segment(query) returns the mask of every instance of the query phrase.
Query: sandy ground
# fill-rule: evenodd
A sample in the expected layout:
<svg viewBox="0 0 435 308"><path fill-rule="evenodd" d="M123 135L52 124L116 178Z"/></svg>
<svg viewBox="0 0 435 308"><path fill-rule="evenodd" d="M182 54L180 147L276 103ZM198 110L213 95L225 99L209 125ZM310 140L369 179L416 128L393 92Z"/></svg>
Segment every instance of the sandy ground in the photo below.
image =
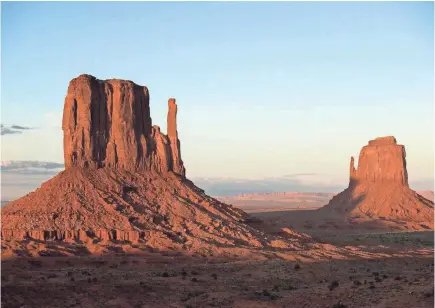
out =
<svg viewBox="0 0 435 308"><path fill-rule="evenodd" d="M290 192L277 193L247 194L234 196L218 197L222 201L242 209L254 217L259 219L263 222L251 225L266 232L279 232L281 229L286 228L296 231L310 234L317 233L347 233L386 232L421 231L434 229L433 221L418 221L390 219L382 217L378 219L364 218L348 218L344 215L331 211L324 211L324 207L335 194L329 193L313 193ZM433 191L418 191L418 193L432 201L433 199Z"/></svg>
<svg viewBox="0 0 435 308"><path fill-rule="evenodd" d="M233 260L199 256L185 256L172 252L150 252L141 256L122 253L107 256L16 258L2 259L2 307L228 307L416 307L433 307L433 265L433 232L416 232L412 233L396 233L316 236L316 240L359 252L354 255L328 255L326 250L324 259L310 259L311 252L296 252L292 261L277 257L261 260Z"/></svg>
<svg viewBox="0 0 435 308"><path fill-rule="evenodd" d="M261 220L262 224L253 224L254 227L261 229L267 232L276 232L284 227L295 231L311 234L326 233L332 234L339 233L349 234L350 233L357 233L398 232L433 230L434 228L433 222L414 222L389 219L377 219L351 218L342 217L332 212L320 212L317 210L285 210L281 211L257 212L250 213L252 216Z"/></svg>
<svg viewBox="0 0 435 308"><path fill-rule="evenodd" d="M280 193L245 194L234 196L229 196L215 197L219 200L225 203L234 205L248 213L253 213L277 211L290 210L305 210L316 209L328 203L328 201L336 194L330 193L313 193L291 192L284 192Z"/></svg>
<svg viewBox="0 0 435 308"><path fill-rule="evenodd" d="M268 193L248 194L244 194L233 196L221 196L216 198L224 203L231 204L249 213L273 212L278 211L303 210L312 210L317 209L327 204L331 198L336 194L334 193L318 193L296 192L282 192L280 193ZM424 191L416 191L421 195L430 200L434 201L434 191L428 190Z"/></svg>

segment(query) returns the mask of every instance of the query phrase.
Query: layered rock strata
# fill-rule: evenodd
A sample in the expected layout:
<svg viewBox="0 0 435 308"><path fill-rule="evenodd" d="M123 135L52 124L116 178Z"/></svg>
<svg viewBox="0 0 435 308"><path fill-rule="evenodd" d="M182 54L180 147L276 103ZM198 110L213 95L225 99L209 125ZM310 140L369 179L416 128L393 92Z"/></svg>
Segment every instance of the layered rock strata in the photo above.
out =
<svg viewBox="0 0 435 308"><path fill-rule="evenodd" d="M153 126L150 115L149 98L149 92L147 88L126 80L111 79L103 81L89 75L81 75L70 82L65 100L62 125L64 136L64 153L65 167L99 168L104 167L132 170L156 170L160 172L172 171L182 176L186 175L180 155L180 143L178 139L176 122L177 106L174 99L169 99L168 124L168 135L161 134L159 126Z"/></svg>
<svg viewBox="0 0 435 308"><path fill-rule="evenodd" d="M376 219L397 220L413 222L430 222L433 229L433 221L434 209L433 202L421 196L409 188L408 181L408 175L406 167L406 157L405 146L397 144L395 137L389 136L369 141L368 145L364 146L359 154L358 169L354 165L354 158L351 156L349 184L348 188L339 194L333 197L330 201L321 211L334 211L338 213L343 213L347 217Z"/></svg>
<svg viewBox="0 0 435 308"><path fill-rule="evenodd" d="M358 169L355 169L354 164L354 158L351 156L350 175L350 184L359 183L363 183L367 185L382 183L395 183L399 185L403 185L408 186L408 177L406 167L406 156L405 147L402 145L398 145L395 138L391 136L386 137L382 137L369 141L368 145L364 146L360 153L358 163Z"/></svg>

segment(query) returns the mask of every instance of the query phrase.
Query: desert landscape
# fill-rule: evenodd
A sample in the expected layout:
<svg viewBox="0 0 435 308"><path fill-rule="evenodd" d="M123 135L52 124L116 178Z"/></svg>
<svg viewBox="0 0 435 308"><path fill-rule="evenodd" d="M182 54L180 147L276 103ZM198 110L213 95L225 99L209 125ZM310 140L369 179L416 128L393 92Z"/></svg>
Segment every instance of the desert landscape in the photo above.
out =
<svg viewBox="0 0 435 308"><path fill-rule="evenodd" d="M73 2L8 2L1 2L1 192L1 307L10 308L373 308L434 308L434 87L434 2L231 2L208 1L194 2Z"/></svg>
<svg viewBox="0 0 435 308"><path fill-rule="evenodd" d="M311 192L313 193L301 192L279 192L277 193L264 193L242 194L231 196L216 196L217 199L225 203L234 205L248 213L272 212L279 211L289 211L301 209L314 210L326 205L332 197L336 195L335 193ZM418 194L433 202L434 200L434 191L428 190L417 191Z"/></svg>
<svg viewBox="0 0 435 308"><path fill-rule="evenodd" d="M357 170L351 158L349 188L339 194L317 193L295 193L255 194L216 198L211 197L186 178L177 131L177 104L174 98L168 99L167 136L151 121L148 89L125 79L100 80L90 75L81 75L70 82L65 100L63 119L65 169L38 189L2 207L2 307L287 307L291 305L298 307L429 307L433 301L433 202L408 187L404 145L398 145L394 137L377 138L362 149Z"/></svg>

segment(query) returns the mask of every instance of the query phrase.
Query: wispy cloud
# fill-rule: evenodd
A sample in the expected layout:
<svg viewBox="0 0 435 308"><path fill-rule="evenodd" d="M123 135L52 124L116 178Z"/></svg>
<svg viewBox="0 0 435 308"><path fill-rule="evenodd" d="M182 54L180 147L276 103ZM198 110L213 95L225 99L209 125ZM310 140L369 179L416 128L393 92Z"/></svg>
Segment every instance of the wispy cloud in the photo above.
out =
<svg viewBox="0 0 435 308"><path fill-rule="evenodd" d="M30 130L35 128L23 126L17 125L13 125L9 127L5 126L2 123L1 128L1 135L22 134L21 133L25 130Z"/></svg>
<svg viewBox="0 0 435 308"><path fill-rule="evenodd" d="M51 162L33 161L2 161L0 164L1 168L1 172L20 174L56 174L64 169L64 165L60 163Z"/></svg>
<svg viewBox="0 0 435 308"><path fill-rule="evenodd" d="M54 162L32 161L0 161L1 175L1 201L9 201L14 200L40 187L42 183L48 180L64 169L64 164Z"/></svg>
<svg viewBox="0 0 435 308"><path fill-rule="evenodd" d="M296 192L317 193L321 192L328 193L338 193L348 186L347 178L343 179L337 179L330 175L319 173L297 173L276 177L271 177L255 179L251 179L220 177L209 178L201 177L192 177L191 180L199 187L205 190L207 194L214 196L229 196L241 194L258 193L291 192ZM13 200L39 187L43 183L58 173L64 170L64 166L62 163L39 161L2 161L0 164L2 176L2 200ZM433 179L429 179L422 181L415 181L410 183L411 188L419 190L433 190Z"/></svg>
<svg viewBox="0 0 435 308"><path fill-rule="evenodd" d="M12 124L11 129L24 130L33 129L30 127L26 127L17 125L13 125Z"/></svg>

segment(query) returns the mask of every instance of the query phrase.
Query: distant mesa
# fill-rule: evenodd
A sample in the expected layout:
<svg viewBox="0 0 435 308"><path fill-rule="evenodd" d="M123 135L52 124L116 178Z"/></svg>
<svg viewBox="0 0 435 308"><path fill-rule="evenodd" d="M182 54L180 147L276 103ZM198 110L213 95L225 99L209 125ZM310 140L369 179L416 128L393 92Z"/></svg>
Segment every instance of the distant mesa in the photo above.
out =
<svg viewBox="0 0 435 308"><path fill-rule="evenodd" d="M348 188L333 198L321 211L333 211L339 213L345 213L346 217L393 220L430 223L433 230L434 208L433 202L425 198L409 188L408 181L408 175L406 167L406 157L405 146L397 144L395 137L388 136L369 141L368 145L364 146L361 151L358 162L358 168L355 168L353 156L350 162L350 176Z"/></svg>

